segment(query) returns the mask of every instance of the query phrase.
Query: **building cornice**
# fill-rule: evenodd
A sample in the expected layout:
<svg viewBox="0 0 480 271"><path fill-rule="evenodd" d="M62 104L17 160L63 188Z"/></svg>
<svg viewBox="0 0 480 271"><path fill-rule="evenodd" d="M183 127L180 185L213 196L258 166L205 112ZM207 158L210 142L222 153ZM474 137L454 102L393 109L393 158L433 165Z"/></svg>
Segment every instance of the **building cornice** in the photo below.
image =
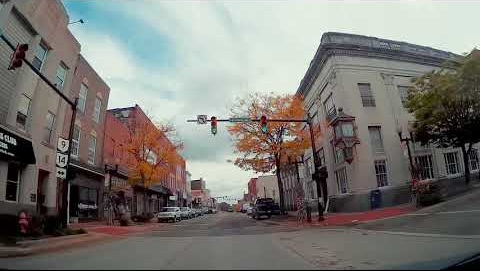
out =
<svg viewBox="0 0 480 271"><path fill-rule="evenodd" d="M297 90L297 94L306 97L329 58L333 56L343 56L360 57L392 60L419 64L440 67L446 60L455 60L459 55L431 48L408 43L357 35L338 33L325 33L322 37L321 43L308 69Z"/></svg>

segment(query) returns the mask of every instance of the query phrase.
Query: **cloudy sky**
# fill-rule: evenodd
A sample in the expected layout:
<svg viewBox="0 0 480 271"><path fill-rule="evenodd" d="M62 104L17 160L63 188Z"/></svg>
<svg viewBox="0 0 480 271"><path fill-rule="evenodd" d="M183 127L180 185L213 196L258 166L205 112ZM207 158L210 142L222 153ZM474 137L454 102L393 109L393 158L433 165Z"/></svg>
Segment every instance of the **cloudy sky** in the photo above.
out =
<svg viewBox="0 0 480 271"><path fill-rule="evenodd" d="M132 106L136 103L158 120L171 121L178 127L179 133L185 144L183 155L187 160L187 167L193 178L204 177L213 195L241 197L249 178L255 176L253 172L245 172L226 162L232 155L232 144L223 123L219 125L219 132L216 137L211 136L209 126L185 122L199 114L226 116L228 108L236 96L242 96L250 92L294 93L308 66L318 46L322 33L332 31L359 34L404 41L459 53L467 52L480 44L478 36L480 2L412 1L263 1L166 1L153 0L117 1L112 0L92 1L63 0L71 20L83 19L86 24L74 24L69 27L82 46L82 52L90 63L112 88L108 108Z"/></svg>

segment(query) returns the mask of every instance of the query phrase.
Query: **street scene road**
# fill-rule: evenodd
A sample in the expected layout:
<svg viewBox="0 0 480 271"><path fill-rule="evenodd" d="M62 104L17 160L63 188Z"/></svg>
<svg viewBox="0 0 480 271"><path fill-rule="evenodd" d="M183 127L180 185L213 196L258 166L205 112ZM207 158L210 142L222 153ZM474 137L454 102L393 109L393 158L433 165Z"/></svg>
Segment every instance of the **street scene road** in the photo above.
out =
<svg viewBox="0 0 480 271"><path fill-rule="evenodd" d="M254 269L442 269L466 261L480 266L480 48L478 34L480 2L433 3L421 1L379 1L359 4L340 1L136 1L0 0L0 269L36 269Z"/></svg>
<svg viewBox="0 0 480 271"><path fill-rule="evenodd" d="M0 266L10 269L189 269L306 269L327 268L331 269L432 268L441 268L452 264L480 251L480 221L475 219L462 219L463 212L480 209L479 192L477 191L440 205L398 217L349 227L329 227L288 226L281 218L265 219L257 221L241 213L221 212L175 223L163 223L159 229L136 236L71 250L27 257L0 259ZM457 222L439 226L439 212L457 212L449 214ZM423 224L422 230L414 230ZM432 215L422 215L428 212Z"/></svg>

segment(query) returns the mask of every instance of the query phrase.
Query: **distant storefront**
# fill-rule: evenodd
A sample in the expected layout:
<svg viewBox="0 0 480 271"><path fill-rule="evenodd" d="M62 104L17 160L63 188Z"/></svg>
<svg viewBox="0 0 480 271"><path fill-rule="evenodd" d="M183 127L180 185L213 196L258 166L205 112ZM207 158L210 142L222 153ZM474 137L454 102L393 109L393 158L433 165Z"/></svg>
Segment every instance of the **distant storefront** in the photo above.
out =
<svg viewBox="0 0 480 271"><path fill-rule="evenodd" d="M103 212L98 211L103 209L104 174L105 173L95 168L81 164L77 163L72 163L72 167L75 172L75 178L70 181L69 213L71 222L83 222L100 219L103 215Z"/></svg>
<svg viewBox="0 0 480 271"><path fill-rule="evenodd" d="M32 142L13 133L1 127L0 128L0 200L0 213L10 213L14 214L23 209L27 209L33 212L37 201L37 197L36 193L28 194L21 194L26 192L20 189L22 180L25 180L32 177L33 174L31 166L27 172L28 165L36 163Z"/></svg>

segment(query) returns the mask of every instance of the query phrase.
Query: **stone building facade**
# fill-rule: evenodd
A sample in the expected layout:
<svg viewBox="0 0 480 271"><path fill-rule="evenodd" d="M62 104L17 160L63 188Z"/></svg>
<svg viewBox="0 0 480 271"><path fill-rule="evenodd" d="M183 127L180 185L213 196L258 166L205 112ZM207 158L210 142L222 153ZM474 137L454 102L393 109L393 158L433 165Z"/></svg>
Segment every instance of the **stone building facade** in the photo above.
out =
<svg viewBox="0 0 480 271"><path fill-rule="evenodd" d="M409 187L411 181L408 158L406 157L405 146L401 145L397 131L401 131L403 136L407 136L407 130L414 118L404 107L408 88L415 78L438 68L447 60L455 60L459 55L427 47L402 42L357 35L330 32L323 34L320 45L297 91L304 99L306 109L322 127L322 138L317 140L317 150L322 166L326 166L328 174L329 211L359 211L370 209L370 193L374 190L381 190L383 207L408 202L410 196ZM440 149L433 146L422 147L417 143L411 144L413 159L422 168L420 178L438 180L449 179L453 180L463 175L462 152L456 149ZM328 123L337 117L340 107L345 114L355 117L354 129L345 132L354 133L360 143L353 147L353 160L349 164L345 158L345 152L333 145L334 132ZM311 182L311 173L315 172L311 149L304 154L304 182L311 184L312 195L315 190L315 184ZM476 174L479 168L478 157L478 143L470 156L472 173Z"/></svg>

